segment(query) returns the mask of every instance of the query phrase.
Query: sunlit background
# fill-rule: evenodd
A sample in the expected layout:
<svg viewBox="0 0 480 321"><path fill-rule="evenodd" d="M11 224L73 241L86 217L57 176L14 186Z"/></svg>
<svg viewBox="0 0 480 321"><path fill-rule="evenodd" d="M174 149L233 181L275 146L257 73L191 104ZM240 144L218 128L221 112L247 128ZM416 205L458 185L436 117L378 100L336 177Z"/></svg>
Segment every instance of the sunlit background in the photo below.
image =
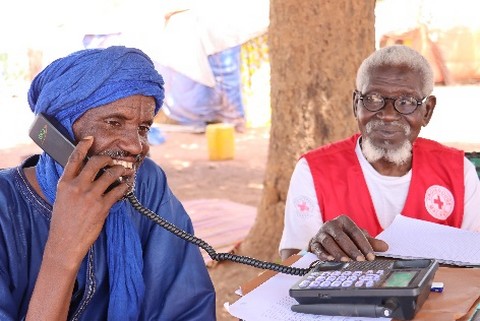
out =
<svg viewBox="0 0 480 321"><path fill-rule="evenodd" d="M8 148L30 141L27 134L29 125L33 117L28 106L26 96L29 83L36 73L54 59L85 47L84 35L108 35L109 43L138 47L151 56L153 60L161 62L177 42L195 40L185 39L187 32L165 36L165 16L173 10L195 9L196 17L203 17L203 28L212 28L207 32L219 32L226 29L239 31L246 40L242 48L244 97L247 116L247 125L251 127L269 126L270 119L268 46L266 30L260 24L256 30L240 30L252 26L251 20L268 22L268 0L237 0L194 0L190 1L150 0L17 0L2 3L0 22L0 148ZM435 92L438 98L438 106L431 124L423 130L423 135L447 142L479 142L480 96L479 84L480 76L480 2L476 0L377 0L376 11L376 47L395 42L410 45L430 58L435 70L437 81ZM176 56L183 59L204 53L178 48Z"/></svg>

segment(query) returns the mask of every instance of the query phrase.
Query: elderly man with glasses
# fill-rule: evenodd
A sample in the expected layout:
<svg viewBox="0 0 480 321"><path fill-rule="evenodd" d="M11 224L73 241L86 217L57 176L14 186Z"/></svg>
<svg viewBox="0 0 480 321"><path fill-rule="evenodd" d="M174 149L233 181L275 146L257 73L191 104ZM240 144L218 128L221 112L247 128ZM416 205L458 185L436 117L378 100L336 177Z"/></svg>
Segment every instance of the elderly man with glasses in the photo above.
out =
<svg viewBox="0 0 480 321"><path fill-rule="evenodd" d="M436 103L436 97L432 95L434 81L432 68L423 56L411 48L399 44L377 50L364 60L357 72L356 89L353 94L353 112L358 124L359 132L348 139L318 148L303 155L298 162L292 175L286 203L284 229L279 249L283 259L306 248L323 260L373 260L376 252L386 251L388 244L373 237L391 224L397 214L469 230L480 231L480 182L473 165L465 156L463 151L446 146L434 141L418 137L422 126L426 126L430 122Z"/></svg>

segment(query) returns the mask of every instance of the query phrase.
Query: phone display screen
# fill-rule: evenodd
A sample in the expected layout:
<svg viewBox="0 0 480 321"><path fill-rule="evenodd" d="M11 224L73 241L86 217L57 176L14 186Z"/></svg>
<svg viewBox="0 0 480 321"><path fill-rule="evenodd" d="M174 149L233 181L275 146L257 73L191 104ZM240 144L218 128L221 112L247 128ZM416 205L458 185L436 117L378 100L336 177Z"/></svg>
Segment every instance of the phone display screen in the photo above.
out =
<svg viewBox="0 0 480 321"><path fill-rule="evenodd" d="M407 287L410 283L417 273L417 271L393 271L389 276L384 282L382 285L384 287Z"/></svg>

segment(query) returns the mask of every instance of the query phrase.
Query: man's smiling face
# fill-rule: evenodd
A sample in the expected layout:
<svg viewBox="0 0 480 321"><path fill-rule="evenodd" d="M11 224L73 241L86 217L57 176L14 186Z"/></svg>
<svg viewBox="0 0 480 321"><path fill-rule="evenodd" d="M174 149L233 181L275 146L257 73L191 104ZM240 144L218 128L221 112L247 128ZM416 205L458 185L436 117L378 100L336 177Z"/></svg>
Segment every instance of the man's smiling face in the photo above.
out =
<svg viewBox="0 0 480 321"><path fill-rule="evenodd" d="M126 170L121 179L131 186L133 190L136 171L145 157L147 156L149 150L148 139L148 132L153 122L154 116L155 102L154 98L140 95L133 95L96 108L90 109L76 121L73 126L73 130L76 140L89 136L94 136L94 143L90 151L89 155L108 155L113 159L115 164L123 166Z"/></svg>

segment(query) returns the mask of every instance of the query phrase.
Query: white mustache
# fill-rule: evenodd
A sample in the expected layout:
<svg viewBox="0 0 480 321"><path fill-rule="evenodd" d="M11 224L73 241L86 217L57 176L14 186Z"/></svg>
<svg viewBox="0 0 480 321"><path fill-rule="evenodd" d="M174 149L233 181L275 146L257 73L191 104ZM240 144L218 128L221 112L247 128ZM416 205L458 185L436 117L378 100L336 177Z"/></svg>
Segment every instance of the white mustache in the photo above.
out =
<svg viewBox="0 0 480 321"><path fill-rule="evenodd" d="M378 120L372 120L366 124L366 133L370 133L377 128L383 126L387 125L384 121ZM411 131L411 127L405 124L398 122L399 121L395 121L390 123L390 125L397 126L403 129L405 135L409 135Z"/></svg>

